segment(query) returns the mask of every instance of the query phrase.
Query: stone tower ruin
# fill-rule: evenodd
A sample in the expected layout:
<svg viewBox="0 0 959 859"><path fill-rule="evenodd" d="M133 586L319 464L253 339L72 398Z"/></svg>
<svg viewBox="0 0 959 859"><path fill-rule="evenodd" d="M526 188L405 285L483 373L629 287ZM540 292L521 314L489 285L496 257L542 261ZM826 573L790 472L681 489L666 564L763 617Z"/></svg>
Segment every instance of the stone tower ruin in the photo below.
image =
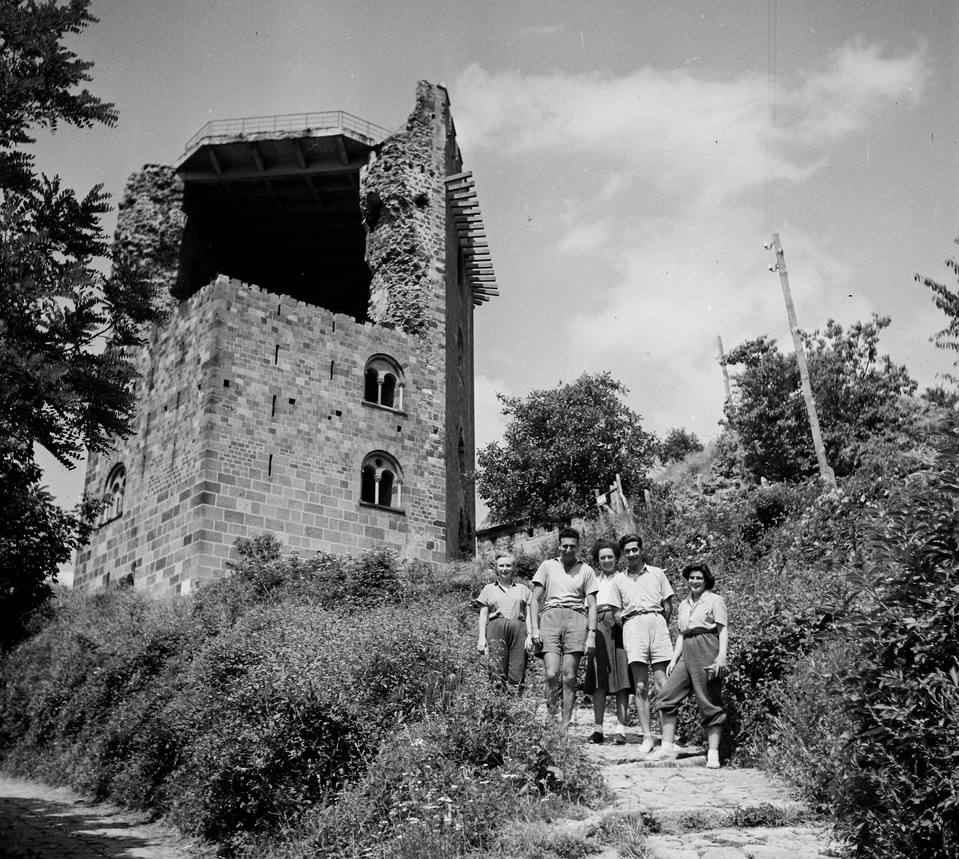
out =
<svg viewBox="0 0 959 859"><path fill-rule="evenodd" d="M445 88L420 82L415 107L404 128L392 134L342 112L209 123L190 143L175 166L150 165L131 177L119 210L116 239L127 250L152 261L162 273L174 308L169 322L148 332L148 343L138 350L137 432L105 455L90 455L85 491L112 498L90 543L77 556L75 586L97 588L131 576L136 587L187 592L197 581L222 575L236 539L270 531L302 556L318 551L347 553L386 545L407 557L441 562L474 552L473 308L497 293L472 178L463 168Z"/></svg>

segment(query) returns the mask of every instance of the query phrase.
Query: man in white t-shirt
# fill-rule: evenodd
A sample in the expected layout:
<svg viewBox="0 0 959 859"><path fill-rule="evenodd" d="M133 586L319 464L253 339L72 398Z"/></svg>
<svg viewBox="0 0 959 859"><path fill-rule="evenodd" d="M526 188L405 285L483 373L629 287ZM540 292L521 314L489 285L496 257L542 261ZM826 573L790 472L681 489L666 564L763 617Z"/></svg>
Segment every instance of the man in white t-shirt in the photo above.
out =
<svg viewBox="0 0 959 859"><path fill-rule="evenodd" d="M620 538L620 547L627 560L627 570L615 579L613 585L619 592L620 616L623 626L623 640L633 684L637 713L644 735L640 753L647 754L653 749L648 682L650 668L658 694L666 681L666 668L672 656L673 648L668 629L668 622L671 615L674 592L662 569L644 564L641 538L634 534L627 534Z"/></svg>
<svg viewBox="0 0 959 859"><path fill-rule="evenodd" d="M596 596L598 585L593 569L576 557L580 538L577 530L566 527L559 533L560 557L543 561L532 579L533 591L529 619L533 643L544 662L547 708L554 716L562 702L561 728L567 728L571 720L575 699L575 686L579 663L584 652L588 654L594 652L597 617Z"/></svg>

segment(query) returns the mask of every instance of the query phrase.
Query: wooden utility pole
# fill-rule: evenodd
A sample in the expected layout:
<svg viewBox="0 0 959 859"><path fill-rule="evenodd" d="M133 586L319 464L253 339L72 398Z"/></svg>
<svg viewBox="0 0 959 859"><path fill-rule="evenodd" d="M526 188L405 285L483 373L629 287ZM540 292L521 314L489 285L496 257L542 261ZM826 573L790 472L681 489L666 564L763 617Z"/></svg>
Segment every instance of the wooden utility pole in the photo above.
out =
<svg viewBox="0 0 959 859"><path fill-rule="evenodd" d="M723 362L725 355L721 336L717 336L716 341L718 349L718 359L722 370L725 393L725 397L727 402L731 400L731 389L728 370L727 366Z"/></svg>
<svg viewBox="0 0 959 859"><path fill-rule="evenodd" d="M770 270L779 272L791 332L801 379L801 386L806 405L816 455L821 478L830 486L835 487L835 476L826 459L824 447L803 344L799 331L790 289L783 251L778 233L774 233L772 244L774 246L777 260L775 265L770 266Z"/></svg>

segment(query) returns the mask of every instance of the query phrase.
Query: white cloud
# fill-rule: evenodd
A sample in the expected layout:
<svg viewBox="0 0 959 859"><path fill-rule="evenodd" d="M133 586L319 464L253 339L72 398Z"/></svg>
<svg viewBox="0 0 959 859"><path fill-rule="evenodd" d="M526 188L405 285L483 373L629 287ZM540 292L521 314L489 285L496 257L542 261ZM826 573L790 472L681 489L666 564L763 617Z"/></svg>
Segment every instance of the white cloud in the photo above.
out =
<svg viewBox="0 0 959 859"><path fill-rule="evenodd" d="M564 30L566 26L562 23L550 25L535 25L521 28L523 36L546 36L558 34Z"/></svg>
<svg viewBox="0 0 959 859"><path fill-rule="evenodd" d="M927 76L921 52L902 57L885 58L877 47L855 43L840 48L826 69L808 74L791 89L784 86L777 97L781 110L776 127L771 127L769 95L765 81L752 75L729 81L707 80L687 68L667 72L646 68L619 78L599 74L524 76L516 72L491 74L474 64L464 71L457 83L458 127L473 147L487 147L509 156L575 155L630 170L632 181L669 196L682 204L718 203L765 183L767 175L792 182L802 182L821 166L819 159L790 157L783 153L793 144L807 144L835 138L865 125L879 109L903 99L918 100Z"/></svg>
<svg viewBox="0 0 959 859"><path fill-rule="evenodd" d="M560 253L573 254L597 250L606 243L608 232L608 228L604 221L586 224L577 224L557 243L557 249Z"/></svg>
<svg viewBox="0 0 959 859"><path fill-rule="evenodd" d="M879 109L903 101L913 104L918 102L929 73L925 65L922 50L902 57L884 57L879 46L857 42L846 44L836 52L829 67L824 71L808 73L802 86L785 94L784 105L797 118L790 125L803 142L813 143L824 138L833 138L862 127Z"/></svg>
<svg viewBox="0 0 959 859"><path fill-rule="evenodd" d="M505 418L502 414L502 405L497 398L496 394L512 395L512 391L504 381L491 378L482 374L476 374L474 381L475 436L477 448L481 448L491 442L501 439L506 422Z"/></svg>
<svg viewBox="0 0 959 859"><path fill-rule="evenodd" d="M777 98L777 125L772 126L766 80L748 76L730 80L710 80L687 68L665 71L647 68L619 77L600 75L490 73L474 64L461 75L456 88L458 130L471 147L492 160L508 175L523 175L524 193L543 215L542 249L527 241L518 252L528 259L539 253L541 262L526 268L534 277L549 270L549 302L560 312L569 336L555 366L560 378L608 369L631 389L630 404L662 433L672 426L689 426L705 437L713 433L723 400L722 375L716 361L716 336L721 335L727 348L765 332L791 350L779 278L765 269L774 257L761 246L773 227L763 221L762 194L772 179L793 189L816 178L824 165L823 148L853 131L870 129L882 110L920 98L927 74L922 52L891 58L874 46L851 42L836 52L825 66L783 84ZM810 226L792 226L784 236L800 325L814 329L831 316L844 320L863 318L873 309L864 296L852 300L844 287L853 273L831 250L829 237L815 235ZM492 440L498 424L480 413L480 391L493 380L477 379L477 439ZM549 335L524 329L524 342ZM508 247L496 251L509 260ZM562 264L547 257L560 253Z"/></svg>

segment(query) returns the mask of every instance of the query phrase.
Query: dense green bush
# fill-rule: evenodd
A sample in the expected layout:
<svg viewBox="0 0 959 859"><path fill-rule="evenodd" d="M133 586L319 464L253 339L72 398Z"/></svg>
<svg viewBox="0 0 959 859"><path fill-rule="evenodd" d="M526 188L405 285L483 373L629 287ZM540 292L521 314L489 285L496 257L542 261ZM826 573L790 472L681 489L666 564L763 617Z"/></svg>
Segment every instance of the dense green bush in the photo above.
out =
<svg viewBox="0 0 959 859"><path fill-rule="evenodd" d="M598 797L603 788L596 772L559 734L542 729L529 699L506 698L493 694L477 675L472 682L461 687L446 711L414 724L389 738L361 780L338 798L337 803L322 808L308 821L290 849L290 854L333 857L370 856L444 859L464 855L486 855L503 835L503 823L525 807L527 815L541 810L541 797L551 794L573 801Z"/></svg>
<svg viewBox="0 0 959 859"><path fill-rule="evenodd" d="M916 473L873 520L869 537L870 560L858 581L863 588L863 610L840 624L848 647L855 648L855 658L835 683L852 725L834 799L842 822L861 856L948 858L959 854L959 420L953 412L939 436L939 452L930 468Z"/></svg>
<svg viewBox="0 0 959 859"><path fill-rule="evenodd" d="M533 714L532 696L515 702L489 696L486 675L475 653L475 615L468 602L489 572L474 565L400 565L392 553L379 551L348 560L322 555L307 561L281 556L274 540L260 537L246 546L233 576L180 599L158 599L125 588L95 595L61 592L49 623L4 660L0 701L0 755L9 770L75 785L96 795L168 816L186 831L203 835L234 855L305 831L324 832L322 822L356 821L351 836L360 855L385 839L400 848L425 831L410 819L430 820L440 795L465 801L443 832L462 847L488 842L495 827L483 814L524 815L544 796L578 800L596 788L595 774ZM351 797L368 796L370 808L351 810ZM427 764L433 783L421 779Z"/></svg>

